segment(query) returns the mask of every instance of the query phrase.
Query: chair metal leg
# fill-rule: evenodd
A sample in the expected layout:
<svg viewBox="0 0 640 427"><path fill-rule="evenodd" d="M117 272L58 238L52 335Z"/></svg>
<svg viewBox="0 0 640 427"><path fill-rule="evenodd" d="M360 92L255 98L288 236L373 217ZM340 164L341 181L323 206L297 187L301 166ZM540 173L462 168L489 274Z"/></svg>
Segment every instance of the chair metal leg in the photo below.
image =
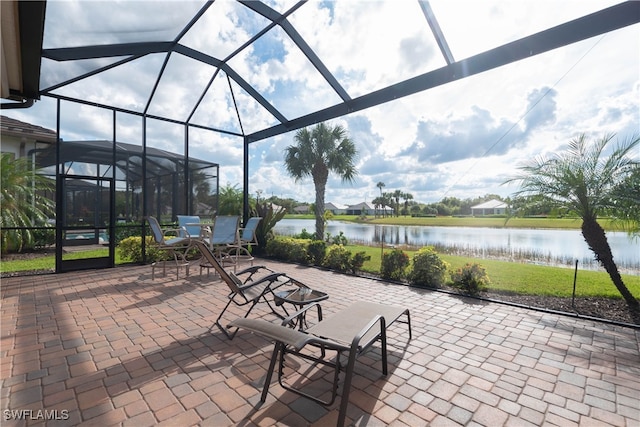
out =
<svg viewBox="0 0 640 427"><path fill-rule="evenodd" d="M214 324L226 335L229 340L232 340L235 335L235 331L232 335L226 329L220 322L224 313L225 313L227 309L231 304L233 302L233 298L229 298L229 300L222 311L221 311ZM210 331L213 327L213 324L210 329ZM236 331L237 333L237 328Z"/></svg>
<svg viewBox="0 0 640 427"><path fill-rule="evenodd" d="M337 425L338 427L344 426L346 419L346 414L349 402L349 397L355 363L358 351L353 345L349 353L347 366L346 367L345 376L342 393L338 418Z"/></svg>
<svg viewBox="0 0 640 427"><path fill-rule="evenodd" d="M179 280L179 272L181 267L185 268L186 277L188 277L190 273L190 264L186 258L187 253L189 249L188 247L183 254L179 254L174 250L170 251L173 255L176 266L176 279ZM166 276L166 270L165 273Z"/></svg>
<svg viewBox="0 0 640 427"><path fill-rule="evenodd" d="M152 270L152 280L156 279L155 278L155 272L156 262L154 262L151 264Z"/></svg>
<svg viewBox="0 0 640 427"><path fill-rule="evenodd" d="M232 340L238 332L239 328L236 328L233 332L229 332L227 327L224 326L220 321L223 315L234 300L235 294L229 300L225 307L221 312L215 322L215 325L226 335L229 340ZM251 305L243 317L246 318L248 317L252 310L257 304L259 301L259 299L256 299L251 302ZM240 305L246 305L245 303Z"/></svg>
<svg viewBox="0 0 640 427"><path fill-rule="evenodd" d="M276 362L279 359L278 354L284 351L284 344L280 342L276 342L274 346L274 350L273 351L272 356L265 380L265 382L261 396L261 402L265 402L273 375L274 370Z"/></svg>

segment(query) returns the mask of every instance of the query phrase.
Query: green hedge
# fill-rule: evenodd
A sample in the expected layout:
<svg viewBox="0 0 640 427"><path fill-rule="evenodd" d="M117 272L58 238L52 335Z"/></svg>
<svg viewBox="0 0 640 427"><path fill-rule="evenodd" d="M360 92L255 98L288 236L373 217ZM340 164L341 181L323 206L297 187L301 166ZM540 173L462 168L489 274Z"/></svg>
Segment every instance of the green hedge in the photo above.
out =
<svg viewBox="0 0 640 427"><path fill-rule="evenodd" d="M336 244L327 246L325 242L316 240L304 239L299 239L288 237L277 237L268 241L266 248L266 252L267 256L291 262L303 264L310 264L327 267L338 271L355 273L361 269L364 263L371 258L364 251L353 253L342 245Z"/></svg>

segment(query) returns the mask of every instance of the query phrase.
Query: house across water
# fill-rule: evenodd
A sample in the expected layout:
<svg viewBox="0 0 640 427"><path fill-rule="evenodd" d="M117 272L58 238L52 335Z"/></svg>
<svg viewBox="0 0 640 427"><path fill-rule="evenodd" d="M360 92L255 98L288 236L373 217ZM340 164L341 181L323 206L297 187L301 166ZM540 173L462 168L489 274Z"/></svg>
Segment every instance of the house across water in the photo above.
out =
<svg viewBox="0 0 640 427"><path fill-rule="evenodd" d="M498 215L505 215L508 208L508 206L506 203L499 200L494 199L471 207L471 212L473 216Z"/></svg>

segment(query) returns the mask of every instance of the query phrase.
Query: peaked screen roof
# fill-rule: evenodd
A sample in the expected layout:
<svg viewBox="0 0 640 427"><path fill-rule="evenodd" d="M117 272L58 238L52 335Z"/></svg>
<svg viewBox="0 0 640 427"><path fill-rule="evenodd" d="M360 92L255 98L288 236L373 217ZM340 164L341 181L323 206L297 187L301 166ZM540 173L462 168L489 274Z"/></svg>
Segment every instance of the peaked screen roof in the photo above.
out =
<svg viewBox="0 0 640 427"><path fill-rule="evenodd" d="M41 94L200 127L247 138L250 143L397 99L640 22L639 2L607 3L570 3L553 11L557 26L540 28L534 18L515 16L513 2L504 4L503 21L497 21L479 8L463 7L440 13L439 1L375 1L295 2L286 0L275 2L217 0L213 1L47 2L40 86ZM334 23L346 21L355 28L358 40L346 42ZM379 66L374 69L361 68L363 55L377 55ZM406 31L401 34L387 30L388 20L401 20ZM499 37L486 39L478 36L483 27L500 29ZM377 73L376 84L362 85L362 73ZM301 25L312 15L314 26ZM482 38L482 43L465 42Z"/></svg>

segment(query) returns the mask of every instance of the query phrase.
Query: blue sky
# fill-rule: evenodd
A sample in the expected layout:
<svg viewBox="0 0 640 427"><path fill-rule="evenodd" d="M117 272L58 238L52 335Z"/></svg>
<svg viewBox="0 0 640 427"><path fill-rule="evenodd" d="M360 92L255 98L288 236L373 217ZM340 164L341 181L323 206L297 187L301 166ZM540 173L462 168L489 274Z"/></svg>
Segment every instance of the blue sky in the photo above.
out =
<svg viewBox="0 0 640 427"><path fill-rule="evenodd" d="M345 126L358 147L358 178L352 186L330 177L325 201L344 204L370 200L379 194L376 182L385 182L385 191L403 190L421 202L435 202L444 197L474 198L492 192L508 197L517 188L501 185L525 161L563 149L569 140L584 132L593 138L615 132L622 140L640 132L640 26L627 28L331 121ZM290 16L289 20L352 98L445 65L417 1L400 0L391 2L357 0L345 2L308 2ZM48 2L44 47L171 39L202 2ZM575 17L617 3L606 1L432 1L431 5L457 61ZM289 119L335 104L339 98L282 29L276 27L255 45L232 58L228 65ZM218 0L181 43L223 59L267 24L265 19L233 1ZM134 63L110 70L104 77L84 79L65 90L92 100L134 109L144 108L164 56L150 55ZM291 133L252 144L250 152L250 192L313 201L314 193L312 181L294 182L284 171L283 152L294 141ZM189 58L173 55L148 111L184 120L213 73L211 68L201 67ZM190 155L221 164L221 185L242 183L242 146L239 138L193 130ZM220 73L194 115L195 122L239 132L240 128L225 74ZM63 104L63 139L111 139L111 114L89 107ZM242 126L247 133L278 123L275 118L232 82L233 95L240 106ZM55 103L47 97L28 110L3 110L3 115L55 129ZM181 153L184 130L179 126L151 121L155 128L148 132L149 145ZM96 60L58 65L46 60L42 71L44 86L62 81L70 69L94 69ZM118 140L136 143L141 139L140 119L119 114ZM292 1L272 2L272 8L281 12L293 5ZM133 32L141 16L146 16L144 33Z"/></svg>

